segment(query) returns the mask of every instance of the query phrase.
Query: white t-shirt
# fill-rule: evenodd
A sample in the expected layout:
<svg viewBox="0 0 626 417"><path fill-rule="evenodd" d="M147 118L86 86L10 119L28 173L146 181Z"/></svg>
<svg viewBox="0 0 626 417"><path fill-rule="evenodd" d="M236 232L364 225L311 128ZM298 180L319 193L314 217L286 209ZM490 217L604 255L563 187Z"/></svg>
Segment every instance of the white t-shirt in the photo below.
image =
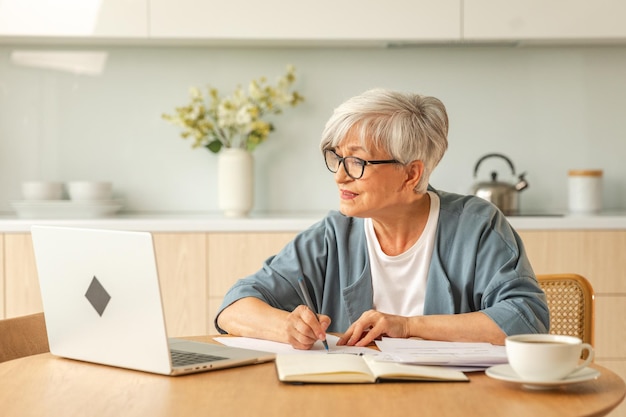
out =
<svg viewBox="0 0 626 417"><path fill-rule="evenodd" d="M405 316L423 315L424 303L428 273L433 250L439 215L440 199L434 192L428 192L430 199L430 209L427 222L421 236L415 244L405 252L396 256L389 256L384 253L381 248L373 228L373 223L370 218L366 218L364 224L371 269L374 300L374 308L378 311L390 314Z"/></svg>

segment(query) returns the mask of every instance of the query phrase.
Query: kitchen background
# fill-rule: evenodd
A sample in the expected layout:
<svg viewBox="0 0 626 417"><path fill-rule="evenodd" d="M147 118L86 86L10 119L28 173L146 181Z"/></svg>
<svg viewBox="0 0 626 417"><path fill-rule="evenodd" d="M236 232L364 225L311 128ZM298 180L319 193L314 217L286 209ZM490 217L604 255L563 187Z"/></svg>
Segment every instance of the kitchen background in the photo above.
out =
<svg viewBox="0 0 626 417"><path fill-rule="evenodd" d="M21 198L20 183L26 180L113 180L115 197L124 199L124 212L217 212L216 156L205 150L191 148L191 143L180 138L179 129L162 120L161 115L188 103L188 87L212 85L229 94L237 84L247 85L250 80L264 75L271 81L283 73L287 64L296 65L296 89L306 98L304 103L273 119L277 130L255 152L255 212L324 211L337 207L337 195L332 175L326 171L318 146L320 134L334 107L350 97L377 86L437 96L446 104L450 117L449 149L430 181L435 187L466 194L474 181L488 179L490 170L498 170L501 179L513 182L509 167L497 158L482 163L478 179L473 178L474 163L485 153L500 152L511 158L518 173L526 172L530 187L520 195L521 209L527 213L565 212L567 208L567 170L575 168L604 169L604 207L608 210L626 209L626 46L560 46L456 45L396 47L308 47L80 46L14 45L0 45L0 212L12 213L10 202ZM23 52L60 52L96 52L104 61L101 70L43 68L23 63Z"/></svg>

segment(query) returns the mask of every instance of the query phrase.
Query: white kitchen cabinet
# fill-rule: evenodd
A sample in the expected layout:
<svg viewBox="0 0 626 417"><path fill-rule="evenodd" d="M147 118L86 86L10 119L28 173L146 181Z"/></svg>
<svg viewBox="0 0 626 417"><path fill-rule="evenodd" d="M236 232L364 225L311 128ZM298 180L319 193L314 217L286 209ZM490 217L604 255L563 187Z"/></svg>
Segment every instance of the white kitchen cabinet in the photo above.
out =
<svg viewBox="0 0 626 417"><path fill-rule="evenodd" d="M626 1L622 0L464 0L463 40L474 41L509 40L565 41L595 40L600 41L623 40L626 36Z"/></svg>
<svg viewBox="0 0 626 417"><path fill-rule="evenodd" d="M217 312L227 291L233 286L238 279L243 278L259 270L267 258L278 253L285 245L295 237L296 232L277 232L241 233L226 232L222 233L208 233L208 287L209 299L208 303L209 317L209 333L215 333L214 321Z"/></svg>
<svg viewBox="0 0 626 417"><path fill-rule="evenodd" d="M212 324L209 320L207 308L208 289L207 276L207 238L205 233L154 233L153 237L164 311L168 335L172 337L195 335L202 335L213 332Z"/></svg>
<svg viewBox="0 0 626 417"><path fill-rule="evenodd" d="M3 267L4 271L4 314L7 318L25 315L43 311L43 306L39 288L39 284L33 249L32 240L29 233L8 233L4 235L4 263Z"/></svg>
<svg viewBox="0 0 626 417"><path fill-rule="evenodd" d="M7 37L38 37L125 38L146 38L148 34L148 0L0 0L0 36Z"/></svg>
<svg viewBox="0 0 626 417"><path fill-rule="evenodd" d="M461 27L461 0L338 0L296 1L269 0L261 1L239 0L220 1L216 0L150 0L150 37L160 39L198 39L222 41L375 41L387 42L460 40Z"/></svg>

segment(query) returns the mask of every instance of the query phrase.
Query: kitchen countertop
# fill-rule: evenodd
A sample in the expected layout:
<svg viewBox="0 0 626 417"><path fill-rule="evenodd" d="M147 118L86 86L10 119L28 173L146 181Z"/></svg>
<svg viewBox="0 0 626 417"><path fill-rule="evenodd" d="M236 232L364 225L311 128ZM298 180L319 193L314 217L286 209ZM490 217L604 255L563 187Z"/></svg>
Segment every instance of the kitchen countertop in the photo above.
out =
<svg viewBox="0 0 626 417"><path fill-rule="evenodd" d="M179 213L123 213L105 218L65 219L31 219L19 218L11 213L0 214L0 233L28 232L33 224L126 230L135 230L157 232L297 232L305 229L322 218L327 213L321 212L261 213L255 213L246 218L227 218L216 212L207 213L181 212ZM590 216L572 215L548 215L512 216L508 218L513 227L519 230L594 230L626 230L626 212L608 212Z"/></svg>
<svg viewBox="0 0 626 417"><path fill-rule="evenodd" d="M0 215L0 232L29 232L31 225L51 225L73 227L80 227L159 232L295 232L303 230L324 217L325 213L320 212L268 213L255 213L245 218L228 218L217 212L188 212L166 213L156 212L158 213L122 213L108 217L75 219L71 218L43 219L20 218L14 215Z"/></svg>

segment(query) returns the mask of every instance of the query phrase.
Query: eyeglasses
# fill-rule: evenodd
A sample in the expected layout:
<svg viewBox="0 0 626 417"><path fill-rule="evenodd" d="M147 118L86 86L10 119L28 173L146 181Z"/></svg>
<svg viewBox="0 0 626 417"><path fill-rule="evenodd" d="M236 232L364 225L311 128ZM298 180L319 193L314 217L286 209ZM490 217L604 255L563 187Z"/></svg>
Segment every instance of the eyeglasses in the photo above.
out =
<svg viewBox="0 0 626 417"><path fill-rule="evenodd" d="M390 164L401 163L396 160L364 160L360 158L351 156L341 157L332 150L328 149L323 152L324 154L325 162L327 167L330 172L335 173L338 171L340 165L343 163L344 169L348 176L353 179L359 179L363 176L365 167L367 165Z"/></svg>

